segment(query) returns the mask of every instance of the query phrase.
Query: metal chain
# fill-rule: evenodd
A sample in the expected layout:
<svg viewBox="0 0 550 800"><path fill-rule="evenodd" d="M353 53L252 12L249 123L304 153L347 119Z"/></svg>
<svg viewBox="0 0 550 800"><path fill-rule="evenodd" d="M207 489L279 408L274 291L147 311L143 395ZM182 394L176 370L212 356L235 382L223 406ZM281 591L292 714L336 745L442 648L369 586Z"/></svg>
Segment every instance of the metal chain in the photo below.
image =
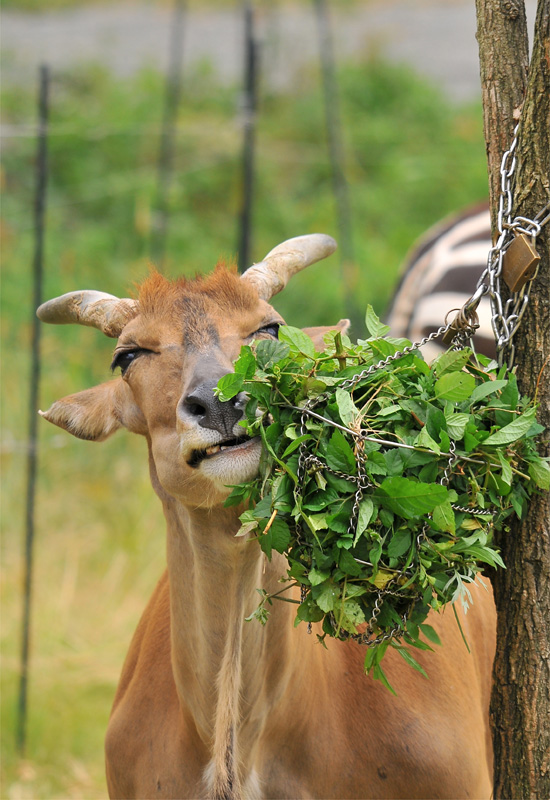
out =
<svg viewBox="0 0 550 800"><path fill-rule="evenodd" d="M445 324L434 331L417 342L405 347L401 350L370 366L357 375L342 382L338 387L345 390L354 388L360 382L371 374L397 360L420 348L431 341L446 333L450 329L450 324Z"/></svg>
<svg viewBox="0 0 550 800"><path fill-rule="evenodd" d="M514 362L515 346L512 340L519 326L528 303L530 286L537 274L538 269L519 292L513 292L507 301L503 302L501 290L501 281L504 255L518 233L530 236L533 247L542 227L550 221L550 204L545 205L532 220L521 216L512 217L513 195L513 178L517 163L516 154L519 126L519 122L514 130L511 146L504 154L500 166L500 189L497 222L498 237L496 243L489 251L487 265L478 281L476 291L470 302L475 300L476 306L484 295L489 295L492 310L491 323L495 337L499 364L506 362L508 370L512 369Z"/></svg>

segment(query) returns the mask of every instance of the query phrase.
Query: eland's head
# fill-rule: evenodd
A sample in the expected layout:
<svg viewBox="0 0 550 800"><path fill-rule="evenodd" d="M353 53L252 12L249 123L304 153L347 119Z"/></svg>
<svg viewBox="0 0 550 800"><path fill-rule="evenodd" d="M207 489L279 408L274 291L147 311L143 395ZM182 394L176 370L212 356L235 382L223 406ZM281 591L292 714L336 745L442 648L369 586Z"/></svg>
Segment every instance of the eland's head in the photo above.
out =
<svg viewBox="0 0 550 800"><path fill-rule="evenodd" d="M141 286L136 301L93 291L73 292L43 304L37 312L41 320L52 323L74 323L96 327L117 341L111 366L122 373L116 379L58 401L42 416L80 438L101 441L121 427L146 436L150 446L154 485L186 504L209 507L218 503L228 494L227 486L249 480L257 473L261 448L260 440L247 438L240 423L247 397L241 393L230 402L221 402L213 392L220 378L231 371L242 346L260 338L276 338L279 326L285 322L267 301L284 287L293 274L332 253L337 246L332 238L315 233L286 241L239 277L234 270L220 264L210 276L170 281L155 272Z"/></svg>

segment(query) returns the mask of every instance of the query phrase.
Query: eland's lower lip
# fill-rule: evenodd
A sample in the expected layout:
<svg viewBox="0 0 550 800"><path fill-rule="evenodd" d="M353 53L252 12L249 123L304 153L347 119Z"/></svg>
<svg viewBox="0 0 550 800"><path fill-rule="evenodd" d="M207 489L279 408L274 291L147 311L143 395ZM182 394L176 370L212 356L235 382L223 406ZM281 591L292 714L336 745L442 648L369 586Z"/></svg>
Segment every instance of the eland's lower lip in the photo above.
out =
<svg viewBox="0 0 550 800"><path fill-rule="evenodd" d="M233 451L237 450L244 449L252 443L259 441L259 437L255 437L250 439L245 439L241 442L236 444L220 444L211 446L205 449L206 456L210 457L229 450Z"/></svg>
<svg viewBox="0 0 550 800"><path fill-rule="evenodd" d="M254 449L260 445L261 441L259 437L248 438L244 437L240 438L235 439L210 445L202 449L195 449L192 453L187 463L194 468L198 468L201 464L218 458L225 454L234 454L236 458L239 452L245 456L246 451Z"/></svg>

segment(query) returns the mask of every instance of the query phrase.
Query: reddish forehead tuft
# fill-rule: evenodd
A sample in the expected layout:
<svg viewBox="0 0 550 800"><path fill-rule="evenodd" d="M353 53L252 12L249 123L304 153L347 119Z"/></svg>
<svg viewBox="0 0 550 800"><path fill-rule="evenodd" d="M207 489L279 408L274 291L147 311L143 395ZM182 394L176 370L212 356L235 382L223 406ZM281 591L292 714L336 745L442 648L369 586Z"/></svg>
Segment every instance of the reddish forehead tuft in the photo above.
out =
<svg viewBox="0 0 550 800"><path fill-rule="evenodd" d="M182 310L182 306L187 308L195 303L199 307L204 306L204 300L208 299L217 305L222 312L235 311L241 313L254 310L259 302L257 294L251 286L242 280L237 273L236 266L220 262L212 273L191 278L181 277L174 280L168 279L156 271L152 272L139 288L139 306L141 315L171 316L174 312L179 315Z"/></svg>

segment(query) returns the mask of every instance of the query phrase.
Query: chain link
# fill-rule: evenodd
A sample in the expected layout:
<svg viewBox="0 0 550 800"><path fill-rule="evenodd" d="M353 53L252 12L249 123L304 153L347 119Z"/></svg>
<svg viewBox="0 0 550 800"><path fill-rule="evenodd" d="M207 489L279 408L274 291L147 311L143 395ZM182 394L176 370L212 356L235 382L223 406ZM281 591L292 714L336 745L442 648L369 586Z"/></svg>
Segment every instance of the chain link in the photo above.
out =
<svg viewBox="0 0 550 800"><path fill-rule="evenodd" d="M512 144L503 156L500 167L500 189L497 222L498 237L496 243L489 251L487 265L478 282L475 296L489 295L492 310L491 323L495 337L499 365L505 363L509 371L514 365L515 349L513 338L517 331L529 300L529 290L532 282L536 277L537 271L519 292L513 292L505 303L502 298L501 283L504 255L518 233L530 236L533 247L542 228L550 219L550 204L546 205L532 220L521 216L512 217L513 199L513 179L517 163L516 152L518 141L519 122L514 129Z"/></svg>

